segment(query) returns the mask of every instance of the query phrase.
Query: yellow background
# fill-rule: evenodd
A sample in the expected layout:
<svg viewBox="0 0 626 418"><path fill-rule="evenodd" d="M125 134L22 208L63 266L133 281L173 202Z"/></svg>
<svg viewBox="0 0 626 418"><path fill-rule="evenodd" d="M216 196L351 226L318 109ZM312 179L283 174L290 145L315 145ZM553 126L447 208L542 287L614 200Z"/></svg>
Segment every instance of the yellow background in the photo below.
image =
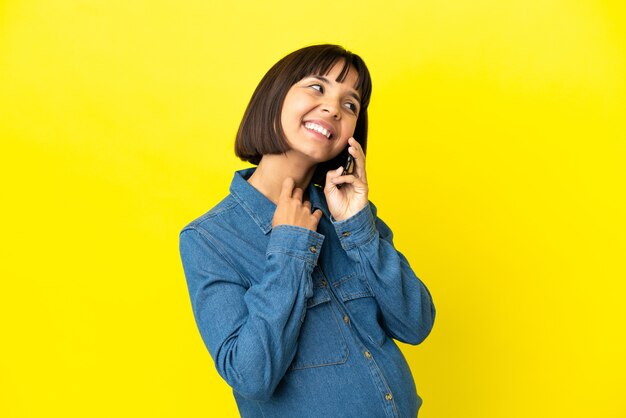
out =
<svg viewBox="0 0 626 418"><path fill-rule="evenodd" d="M403 346L424 403L421 418L626 417L625 305L626 15L622 1L577 0L472 0L272 2L80 0L0 1L0 174L1 178L0 317L0 417L233 417L238 414L229 388L218 376L195 327L178 253L178 230L208 209L226 195L233 171L247 166L233 156L234 135L254 87L273 63L292 50L314 43L339 43L360 54L368 64L374 81L368 161L371 197L396 235L396 244L432 291L439 314L432 335L419 347Z"/></svg>

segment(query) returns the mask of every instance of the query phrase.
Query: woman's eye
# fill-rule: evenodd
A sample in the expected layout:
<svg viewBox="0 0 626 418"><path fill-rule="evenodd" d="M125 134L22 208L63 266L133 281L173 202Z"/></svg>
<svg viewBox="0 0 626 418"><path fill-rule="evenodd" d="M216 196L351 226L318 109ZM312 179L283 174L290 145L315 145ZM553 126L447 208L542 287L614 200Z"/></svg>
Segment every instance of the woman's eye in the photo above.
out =
<svg viewBox="0 0 626 418"><path fill-rule="evenodd" d="M323 93L324 89L322 88L324 87L319 84L314 84L309 87L311 87L316 90L318 90L318 91Z"/></svg>
<svg viewBox="0 0 626 418"><path fill-rule="evenodd" d="M346 103L346 106L355 113L356 113L358 109L356 105L353 103L350 102Z"/></svg>

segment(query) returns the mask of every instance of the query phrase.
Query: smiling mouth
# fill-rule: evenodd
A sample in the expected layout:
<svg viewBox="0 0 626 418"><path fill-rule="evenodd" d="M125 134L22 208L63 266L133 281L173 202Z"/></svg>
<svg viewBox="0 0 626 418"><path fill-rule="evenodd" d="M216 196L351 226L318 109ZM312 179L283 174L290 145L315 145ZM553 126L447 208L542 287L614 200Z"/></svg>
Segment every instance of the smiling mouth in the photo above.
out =
<svg viewBox="0 0 626 418"><path fill-rule="evenodd" d="M306 129L319 133L324 136L329 140L333 138L333 134L325 128L315 123L311 122L305 122L305 124L304 125Z"/></svg>

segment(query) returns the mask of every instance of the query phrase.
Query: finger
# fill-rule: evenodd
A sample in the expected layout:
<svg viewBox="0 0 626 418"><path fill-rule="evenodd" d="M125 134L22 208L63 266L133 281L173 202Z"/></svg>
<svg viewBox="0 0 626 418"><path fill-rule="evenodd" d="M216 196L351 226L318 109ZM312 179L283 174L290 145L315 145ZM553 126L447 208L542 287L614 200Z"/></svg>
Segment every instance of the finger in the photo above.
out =
<svg viewBox="0 0 626 418"><path fill-rule="evenodd" d="M334 177L340 176L343 171L344 166L340 166L340 167L328 171L326 175L326 181L327 183L331 181Z"/></svg>
<svg viewBox="0 0 626 418"><path fill-rule="evenodd" d="M319 221L323 215L322 211L320 209L316 209L312 214L316 219L318 223Z"/></svg>
<svg viewBox="0 0 626 418"><path fill-rule="evenodd" d="M354 167L351 174L352 174L358 177L364 177L365 173L364 163L365 164L364 158L360 152L354 148L350 147L348 152L353 156L354 160Z"/></svg>
<svg viewBox="0 0 626 418"><path fill-rule="evenodd" d="M342 184L349 184L356 185L356 186L364 184L364 182L359 178L354 175L344 175L346 176L341 176L335 177L331 180L333 184L337 185Z"/></svg>
<svg viewBox="0 0 626 418"><path fill-rule="evenodd" d="M292 198L296 199L301 202L302 201L303 193L303 189L301 188L296 188L298 187L294 188L292 194Z"/></svg>
<svg viewBox="0 0 626 418"><path fill-rule="evenodd" d="M309 213L311 209L311 205L310 201L304 201L303 204L303 206L309 210Z"/></svg>
<svg viewBox="0 0 626 418"><path fill-rule="evenodd" d="M330 170L327 172L326 179L326 183L327 187L334 186L333 179L336 177L341 176L341 175L343 171L343 166L341 166L336 169Z"/></svg>
<svg viewBox="0 0 626 418"><path fill-rule="evenodd" d="M287 198L292 196L292 192L295 185L295 182L293 178L289 177L288 177L283 180L281 191L279 198Z"/></svg>
<svg viewBox="0 0 626 418"><path fill-rule="evenodd" d="M362 149L361 145L354 137L350 137L348 141L348 143L349 145L362 151Z"/></svg>
<svg viewBox="0 0 626 418"><path fill-rule="evenodd" d="M355 165L354 174L358 177L364 180L366 179L365 159L365 155L361 146L354 138L350 138L350 146L348 152L353 156L355 161Z"/></svg>

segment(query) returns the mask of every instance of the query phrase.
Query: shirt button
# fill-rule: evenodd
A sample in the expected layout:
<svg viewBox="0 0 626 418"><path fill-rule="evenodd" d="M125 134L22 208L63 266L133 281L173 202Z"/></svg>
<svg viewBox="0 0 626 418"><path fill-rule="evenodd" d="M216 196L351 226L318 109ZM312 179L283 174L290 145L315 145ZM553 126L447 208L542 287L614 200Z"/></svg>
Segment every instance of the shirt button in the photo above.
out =
<svg viewBox="0 0 626 418"><path fill-rule="evenodd" d="M310 250L312 253L316 253L317 251L316 247L315 246L311 246L310 249Z"/></svg>
<svg viewBox="0 0 626 418"><path fill-rule="evenodd" d="M326 287L327 285L327 281L324 279L322 279L320 283L321 283L322 287Z"/></svg>
<svg viewBox="0 0 626 418"><path fill-rule="evenodd" d="M342 233L342 236L344 237L348 237L352 234L351 233L350 231L346 231Z"/></svg>
<svg viewBox="0 0 626 418"><path fill-rule="evenodd" d="M344 321L347 325L349 322L349 317L346 315L344 315L343 318Z"/></svg>
<svg viewBox="0 0 626 418"><path fill-rule="evenodd" d="M391 393L387 393L385 396L385 398L387 401L391 401L393 398L393 397Z"/></svg>
<svg viewBox="0 0 626 418"><path fill-rule="evenodd" d="M365 351L364 354L366 358L371 359L372 357L371 353L369 351Z"/></svg>

